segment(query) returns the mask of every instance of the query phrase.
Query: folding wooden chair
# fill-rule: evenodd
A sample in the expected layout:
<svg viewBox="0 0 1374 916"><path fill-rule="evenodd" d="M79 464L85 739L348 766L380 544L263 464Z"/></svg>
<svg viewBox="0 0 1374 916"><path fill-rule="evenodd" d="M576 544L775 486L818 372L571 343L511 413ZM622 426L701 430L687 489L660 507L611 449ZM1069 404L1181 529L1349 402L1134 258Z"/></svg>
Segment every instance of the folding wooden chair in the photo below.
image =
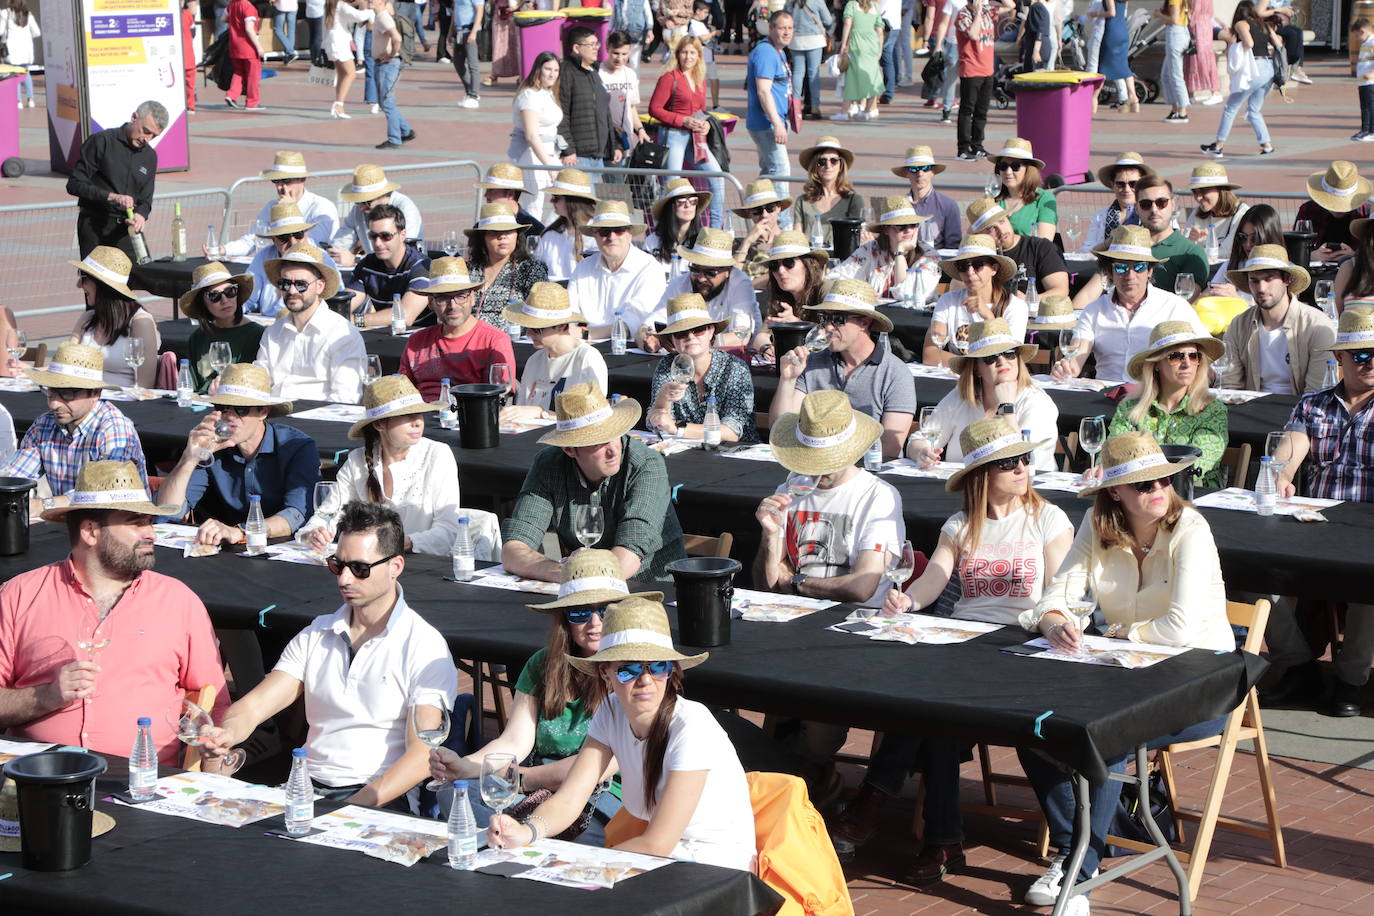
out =
<svg viewBox="0 0 1374 916"><path fill-rule="evenodd" d="M1248 442L1238 446L1229 447L1225 449L1220 463L1221 467L1229 470L1227 486L1245 489L1246 487L1251 456L1251 447Z"/></svg>
<svg viewBox="0 0 1374 916"><path fill-rule="evenodd" d="M684 535L683 540L685 551L689 557L706 557L729 558L733 543L733 533L726 532L717 537L702 535Z"/></svg>

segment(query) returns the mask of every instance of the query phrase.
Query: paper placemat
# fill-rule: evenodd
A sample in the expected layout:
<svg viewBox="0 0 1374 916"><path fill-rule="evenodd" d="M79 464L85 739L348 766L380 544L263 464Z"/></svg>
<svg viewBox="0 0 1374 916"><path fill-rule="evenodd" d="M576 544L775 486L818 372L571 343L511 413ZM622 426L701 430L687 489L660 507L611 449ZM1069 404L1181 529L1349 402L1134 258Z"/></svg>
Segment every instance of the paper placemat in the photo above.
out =
<svg viewBox="0 0 1374 916"><path fill-rule="evenodd" d="M294 418L346 423L353 424L365 418L364 408L360 405L338 404L331 404L296 412L289 415Z"/></svg>
<svg viewBox="0 0 1374 916"><path fill-rule="evenodd" d="M888 617L859 611L852 614L843 622L827 629L862 636L879 641L897 641L909 644L944 645L961 643L1002 628L1002 625L978 621L962 620L915 613L909 613Z"/></svg>
<svg viewBox="0 0 1374 916"><path fill-rule="evenodd" d="M1254 491L1231 487L1198 497L1194 501L1194 505L1199 507L1223 509L1251 512L1257 512L1257 508ZM1295 496L1277 499L1274 514L1292 516L1303 510L1320 510L1342 504L1342 500Z"/></svg>
<svg viewBox="0 0 1374 916"><path fill-rule="evenodd" d="M1053 649L1045 637L1034 639L1020 646L1003 649L1004 653L1022 655L1027 657L1057 661L1134 669L1148 667L1190 650L1188 646L1169 646L1132 642L1125 640L1086 635L1082 637L1082 650L1077 654L1063 653Z"/></svg>
<svg viewBox="0 0 1374 916"><path fill-rule="evenodd" d="M155 786L156 799L136 804L139 809L223 826L236 827L284 814L285 810L285 793L283 788L256 785L217 773L187 772L159 778ZM116 804L129 806L128 802L115 797Z"/></svg>

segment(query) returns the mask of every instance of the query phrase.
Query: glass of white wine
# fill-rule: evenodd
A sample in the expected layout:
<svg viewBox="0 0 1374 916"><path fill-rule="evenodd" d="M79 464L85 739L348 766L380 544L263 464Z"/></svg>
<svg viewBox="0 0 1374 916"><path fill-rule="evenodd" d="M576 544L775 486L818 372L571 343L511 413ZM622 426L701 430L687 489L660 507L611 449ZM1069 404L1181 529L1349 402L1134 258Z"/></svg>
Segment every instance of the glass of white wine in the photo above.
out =
<svg viewBox="0 0 1374 916"><path fill-rule="evenodd" d="M808 351L815 353L828 349L829 345L829 338L824 327L817 323L807 334L804 341L804 345Z"/></svg>
<svg viewBox="0 0 1374 916"><path fill-rule="evenodd" d="M460 250L459 231L451 229L445 231L442 240L442 249L448 257L453 257L457 256Z"/></svg>
<svg viewBox="0 0 1374 916"><path fill-rule="evenodd" d="M1198 290L1197 284L1193 274L1185 272L1177 275L1175 279L1174 292L1179 296L1187 300L1191 301Z"/></svg>
<svg viewBox="0 0 1374 916"><path fill-rule="evenodd" d="M432 697L420 696L413 701L410 707L410 718L411 726L420 742L433 749L441 747L448 738L451 727L451 716L442 696L436 694ZM425 788L431 791L438 791L448 787L446 782L432 779L425 784ZM433 717L434 713L438 716L437 721Z"/></svg>
<svg viewBox="0 0 1374 916"><path fill-rule="evenodd" d="M229 341L223 340L210 341L208 354L211 365L217 376L222 375L227 368L232 364L233 360L232 350Z"/></svg>
<svg viewBox="0 0 1374 916"><path fill-rule="evenodd" d="M498 815L519 796L519 772L515 756L507 753L493 753L483 756L480 775L480 794L483 802Z"/></svg>
<svg viewBox="0 0 1374 916"><path fill-rule="evenodd" d="M226 442L232 438L234 430L232 425L228 419L222 416L214 425L214 433L217 445ZM213 463L215 450L204 448L199 449L198 467L209 468Z"/></svg>
<svg viewBox="0 0 1374 916"><path fill-rule="evenodd" d="M915 566L914 549L910 540L905 540L896 549L887 551L884 576L892 582L894 588L899 588L912 576Z"/></svg>
<svg viewBox="0 0 1374 916"><path fill-rule="evenodd" d="M135 392L141 392L141 388L138 384L138 371L145 360L145 348L143 338L129 336L125 342L125 351L124 360L133 372L134 376L134 383L133 388Z"/></svg>
<svg viewBox="0 0 1374 916"><path fill-rule="evenodd" d="M1074 359L1078 354L1080 350L1080 342L1075 333L1075 329L1067 329L1059 331L1059 347L1061 356L1066 359Z"/></svg>
<svg viewBox="0 0 1374 916"><path fill-rule="evenodd" d="M187 697L183 696L177 707L169 711L166 718L176 734L177 739L188 746L203 747L205 743L204 732L214 727L214 722L211 714ZM220 774L228 776L240 769L245 761L247 753L241 748L234 748L219 759L218 770Z"/></svg>
<svg viewBox="0 0 1374 916"><path fill-rule="evenodd" d="M600 505L582 505L575 508L574 517L574 533L584 548L590 548L599 542L603 537L605 528L604 511Z"/></svg>
<svg viewBox="0 0 1374 916"><path fill-rule="evenodd" d="M753 316L741 309L732 311L730 329L740 341L742 346L748 346L752 339L754 328Z"/></svg>
<svg viewBox="0 0 1374 916"><path fill-rule="evenodd" d="M695 363L691 357L685 354L677 354L670 365L668 376L670 381L678 384L689 385L695 380L696 370Z"/></svg>
<svg viewBox="0 0 1374 916"><path fill-rule="evenodd" d="M1090 468L1095 468L1097 463L1097 456L1102 448L1106 435L1106 425L1104 416L1097 416L1085 417L1080 421L1079 438L1079 445L1091 456Z"/></svg>
<svg viewBox="0 0 1374 916"><path fill-rule="evenodd" d="M382 376L382 370L380 356L373 354L369 354L366 361L364 373L365 384L370 385L379 380Z"/></svg>
<svg viewBox="0 0 1374 916"><path fill-rule="evenodd" d="M16 327L10 330L6 348L9 355L16 361L21 360L27 350L28 340L26 330Z"/></svg>
<svg viewBox="0 0 1374 916"><path fill-rule="evenodd" d="M340 508L340 502L337 498L339 484L335 481L326 481L322 480L315 483L313 497L315 514L321 517L325 523L327 533L332 537L334 532L333 521Z"/></svg>
<svg viewBox="0 0 1374 916"><path fill-rule="evenodd" d="M935 346L937 350L944 351L948 344L949 340L949 334L944 331L939 331L931 330L929 334L930 343Z"/></svg>
<svg viewBox="0 0 1374 916"><path fill-rule="evenodd" d="M926 439L929 449L933 452L937 447L942 434L942 421L936 406L928 406L920 408L919 429L921 436Z"/></svg>

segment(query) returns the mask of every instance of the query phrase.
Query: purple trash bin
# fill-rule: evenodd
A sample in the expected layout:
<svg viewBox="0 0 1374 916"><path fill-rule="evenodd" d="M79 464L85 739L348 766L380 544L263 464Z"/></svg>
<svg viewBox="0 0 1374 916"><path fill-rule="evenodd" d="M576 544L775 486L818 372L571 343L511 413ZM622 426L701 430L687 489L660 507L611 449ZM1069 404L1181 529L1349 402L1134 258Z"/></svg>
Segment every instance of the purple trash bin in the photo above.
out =
<svg viewBox="0 0 1374 916"><path fill-rule="evenodd" d="M1089 163L1092 140L1092 102L1096 91L1105 80L1101 75L1093 74L1071 82L1056 79L1063 71L1036 71L1014 77L1017 118L1017 135L1031 142L1035 155L1046 163L1044 174L1060 174L1068 185L1096 180Z"/></svg>
<svg viewBox="0 0 1374 916"><path fill-rule="evenodd" d="M561 60L564 56L561 38L564 21L562 11L525 10L514 13L512 20L518 31L521 79L529 75L534 59L544 51L551 52Z"/></svg>
<svg viewBox="0 0 1374 916"><path fill-rule="evenodd" d="M20 118L17 106L21 81L21 77L15 76L10 78L0 78L0 168L6 178L20 177L24 172L24 164L20 156L19 131Z"/></svg>

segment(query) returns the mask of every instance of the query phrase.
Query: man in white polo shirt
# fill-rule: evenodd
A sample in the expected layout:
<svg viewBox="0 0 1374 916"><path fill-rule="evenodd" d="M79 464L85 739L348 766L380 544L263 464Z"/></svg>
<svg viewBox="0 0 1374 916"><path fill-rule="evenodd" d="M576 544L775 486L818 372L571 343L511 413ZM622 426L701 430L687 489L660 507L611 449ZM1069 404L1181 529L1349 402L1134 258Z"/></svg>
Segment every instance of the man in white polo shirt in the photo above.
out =
<svg viewBox="0 0 1374 916"><path fill-rule="evenodd" d="M203 752L214 760L251 735L256 727L303 696L309 729L306 744L308 771L317 792L332 800L409 810L404 796L427 775L429 747L421 743L410 723L410 706L422 707L417 717L422 728L438 727L440 705L451 710L457 694L457 671L442 635L407 605L398 580L404 568L404 531L395 511L376 503L352 502L345 506L338 522L337 550L328 563L345 603L335 612L317 618L293 639L267 677L227 710L220 727L208 730Z"/></svg>
<svg viewBox="0 0 1374 916"><path fill-rule="evenodd" d="M616 310L620 312L632 335L641 327L663 297L666 281L662 265L650 255L632 244L635 229L625 202L607 200L600 202L584 229L594 235L598 249L597 255L583 258L574 269L567 285L572 309L586 317L588 324L588 339L609 339Z"/></svg>

